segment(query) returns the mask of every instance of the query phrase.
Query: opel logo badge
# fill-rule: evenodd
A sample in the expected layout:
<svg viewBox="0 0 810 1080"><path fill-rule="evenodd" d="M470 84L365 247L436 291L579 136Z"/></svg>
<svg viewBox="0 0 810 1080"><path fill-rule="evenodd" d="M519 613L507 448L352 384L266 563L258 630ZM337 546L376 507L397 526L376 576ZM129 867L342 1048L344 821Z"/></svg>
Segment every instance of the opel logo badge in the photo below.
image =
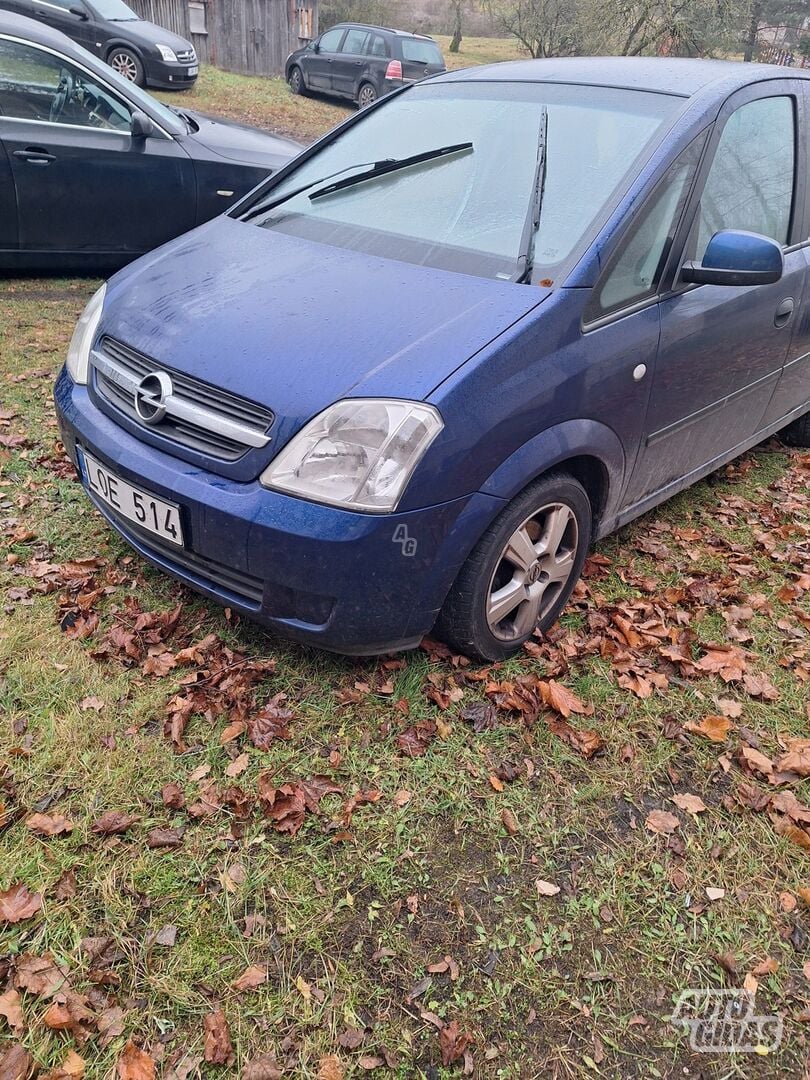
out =
<svg viewBox="0 0 810 1080"><path fill-rule="evenodd" d="M135 391L134 404L137 415L146 425L157 425L167 413L166 401L173 391L173 384L168 374L164 372L153 372L144 376L138 384Z"/></svg>

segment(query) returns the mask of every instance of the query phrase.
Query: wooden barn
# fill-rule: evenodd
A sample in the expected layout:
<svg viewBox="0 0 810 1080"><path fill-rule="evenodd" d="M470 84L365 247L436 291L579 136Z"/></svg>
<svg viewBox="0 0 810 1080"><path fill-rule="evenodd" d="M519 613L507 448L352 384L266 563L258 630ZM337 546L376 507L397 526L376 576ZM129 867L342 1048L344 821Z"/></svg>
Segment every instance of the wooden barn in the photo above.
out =
<svg viewBox="0 0 810 1080"><path fill-rule="evenodd" d="M284 63L290 52L305 44L318 33L318 0L127 0L141 17L170 29L191 41L201 62L213 64L225 70L246 74L271 75L283 74Z"/></svg>

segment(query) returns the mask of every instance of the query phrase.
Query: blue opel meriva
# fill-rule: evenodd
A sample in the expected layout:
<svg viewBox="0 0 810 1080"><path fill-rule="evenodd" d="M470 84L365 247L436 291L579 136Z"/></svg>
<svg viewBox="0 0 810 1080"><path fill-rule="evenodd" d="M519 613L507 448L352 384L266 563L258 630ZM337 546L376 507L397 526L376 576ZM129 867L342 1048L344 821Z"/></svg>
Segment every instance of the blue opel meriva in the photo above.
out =
<svg viewBox="0 0 810 1080"><path fill-rule="evenodd" d="M481 659L503 659L558 617L577 580L589 545L781 428L794 444L810 445L810 197L807 184L810 78L796 70L709 61L601 58L521 62L452 73L397 91L326 135L229 212L127 267L94 296L80 320L55 391L64 441L94 505L137 551L185 583L290 637L346 653L366 654L411 647L432 628L454 648Z"/></svg>

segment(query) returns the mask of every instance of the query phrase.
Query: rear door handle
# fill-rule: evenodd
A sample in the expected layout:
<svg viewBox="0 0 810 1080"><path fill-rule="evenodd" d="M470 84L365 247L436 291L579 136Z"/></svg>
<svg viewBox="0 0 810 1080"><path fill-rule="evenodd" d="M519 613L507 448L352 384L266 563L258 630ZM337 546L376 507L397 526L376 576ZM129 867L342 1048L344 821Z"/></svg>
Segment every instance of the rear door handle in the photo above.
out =
<svg viewBox="0 0 810 1080"><path fill-rule="evenodd" d="M774 325L778 328L784 326L791 319L794 309L794 300L791 298L786 298L777 307L774 319Z"/></svg>
<svg viewBox="0 0 810 1080"><path fill-rule="evenodd" d="M31 147L24 150L14 151L13 156L33 165L46 166L56 160L56 156L41 148Z"/></svg>

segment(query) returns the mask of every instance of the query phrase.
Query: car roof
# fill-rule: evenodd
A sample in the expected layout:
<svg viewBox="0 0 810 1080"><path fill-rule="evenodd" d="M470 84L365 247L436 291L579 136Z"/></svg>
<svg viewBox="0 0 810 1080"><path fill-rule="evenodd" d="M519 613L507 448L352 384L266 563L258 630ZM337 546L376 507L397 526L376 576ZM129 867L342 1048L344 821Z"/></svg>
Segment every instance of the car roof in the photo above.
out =
<svg viewBox="0 0 810 1080"><path fill-rule="evenodd" d="M434 39L428 35L420 34L372 24L365 24L354 22L342 22L329 29L348 28L356 28L373 31L385 34L390 34L401 37L415 38L422 40L433 41Z"/></svg>
<svg viewBox="0 0 810 1080"><path fill-rule="evenodd" d="M72 41L61 32L45 25L39 21L8 11L0 10L0 33L24 38L34 43L54 47L64 51L66 47L72 47Z"/></svg>
<svg viewBox="0 0 810 1080"><path fill-rule="evenodd" d="M648 57L608 57L580 57L514 61L458 70L436 77L440 81L476 81L553 82L625 88L691 97L715 83L722 83L731 90L754 82L777 78L810 78L810 70L755 63L699 59Z"/></svg>

